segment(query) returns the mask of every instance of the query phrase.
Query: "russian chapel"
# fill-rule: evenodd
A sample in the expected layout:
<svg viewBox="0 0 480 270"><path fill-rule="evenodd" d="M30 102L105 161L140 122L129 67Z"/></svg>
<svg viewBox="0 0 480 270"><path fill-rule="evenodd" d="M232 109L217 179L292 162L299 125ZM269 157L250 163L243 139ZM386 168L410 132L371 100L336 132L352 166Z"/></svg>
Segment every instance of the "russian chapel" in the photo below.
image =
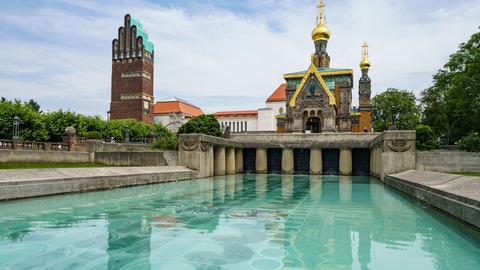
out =
<svg viewBox="0 0 480 270"><path fill-rule="evenodd" d="M362 73L359 83L359 108L352 108L353 70L342 68L331 68L327 47L330 36L330 31L326 24L325 3L321 0L318 6L318 15L316 25L312 33L315 51L311 56L311 63L307 70L283 75L287 85L286 90L286 113L284 117L277 120L278 130L293 133L355 132L371 132L371 80L368 75L370 64L368 57L368 46L364 44L360 66Z"/></svg>

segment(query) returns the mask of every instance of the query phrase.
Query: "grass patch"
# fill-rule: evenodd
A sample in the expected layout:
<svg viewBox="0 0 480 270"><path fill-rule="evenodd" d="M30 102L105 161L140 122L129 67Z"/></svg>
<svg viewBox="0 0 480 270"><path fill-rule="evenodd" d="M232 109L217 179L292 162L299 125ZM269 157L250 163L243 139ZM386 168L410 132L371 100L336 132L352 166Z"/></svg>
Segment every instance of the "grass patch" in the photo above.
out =
<svg viewBox="0 0 480 270"><path fill-rule="evenodd" d="M473 176L480 177L480 172L459 172L454 174L468 176Z"/></svg>
<svg viewBox="0 0 480 270"><path fill-rule="evenodd" d="M17 169L41 169L62 168L84 168L105 167L103 166L98 164L90 163L0 163L0 170Z"/></svg>

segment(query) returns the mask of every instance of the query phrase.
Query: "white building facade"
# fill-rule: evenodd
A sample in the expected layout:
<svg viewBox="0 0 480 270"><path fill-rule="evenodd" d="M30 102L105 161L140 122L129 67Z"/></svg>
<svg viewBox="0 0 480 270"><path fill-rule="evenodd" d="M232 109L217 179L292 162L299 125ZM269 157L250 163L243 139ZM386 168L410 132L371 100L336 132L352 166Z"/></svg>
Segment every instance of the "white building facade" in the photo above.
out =
<svg viewBox="0 0 480 270"><path fill-rule="evenodd" d="M277 117L284 115L286 108L286 97L285 93L286 85L283 84L278 87L266 101L265 108L260 108L256 110L232 111L218 112L214 114L219 122L222 128L230 127L230 132L234 133L251 132L277 132Z"/></svg>

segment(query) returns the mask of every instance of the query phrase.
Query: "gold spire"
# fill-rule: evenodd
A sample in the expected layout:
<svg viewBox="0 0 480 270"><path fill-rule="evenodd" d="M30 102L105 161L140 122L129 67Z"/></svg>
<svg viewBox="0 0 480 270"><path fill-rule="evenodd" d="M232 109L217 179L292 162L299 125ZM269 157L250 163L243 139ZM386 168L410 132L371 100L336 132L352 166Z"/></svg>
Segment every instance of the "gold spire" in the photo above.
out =
<svg viewBox="0 0 480 270"><path fill-rule="evenodd" d="M365 69L369 69L371 65L371 64L368 58L368 47L369 47L367 43L365 41L364 44L362 46L363 50L362 53L362 59L360 63L360 67L362 70Z"/></svg>
<svg viewBox="0 0 480 270"><path fill-rule="evenodd" d="M322 40L326 40L328 41L330 37L330 31L327 27L326 25L326 21L325 8L326 6L323 0L320 0L319 5L317 6L319 14L318 13L316 25L312 33L312 39L315 41Z"/></svg>

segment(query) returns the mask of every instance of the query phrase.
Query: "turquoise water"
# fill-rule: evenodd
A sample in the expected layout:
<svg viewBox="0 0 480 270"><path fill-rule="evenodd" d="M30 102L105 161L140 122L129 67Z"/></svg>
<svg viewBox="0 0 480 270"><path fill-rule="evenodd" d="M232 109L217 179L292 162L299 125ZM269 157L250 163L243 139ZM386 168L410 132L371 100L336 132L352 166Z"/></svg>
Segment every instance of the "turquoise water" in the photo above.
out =
<svg viewBox="0 0 480 270"><path fill-rule="evenodd" d="M0 203L0 269L246 269L480 269L480 234L468 227L367 177L248 175L234 176L113 190L100 192L49 197L5 203Z"/></svg>

